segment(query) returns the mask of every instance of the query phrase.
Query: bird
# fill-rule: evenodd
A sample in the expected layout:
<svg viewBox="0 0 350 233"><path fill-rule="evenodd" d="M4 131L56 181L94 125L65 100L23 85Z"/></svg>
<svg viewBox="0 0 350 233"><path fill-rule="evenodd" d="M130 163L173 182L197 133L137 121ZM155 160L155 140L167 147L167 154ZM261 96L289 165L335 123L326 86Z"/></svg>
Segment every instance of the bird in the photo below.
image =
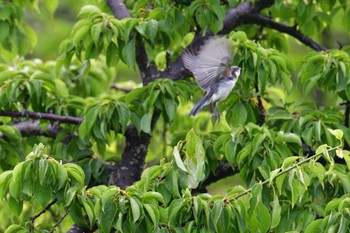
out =
<svg viewBox="0 0 350 233"><path fill-rule="evenodd" d="M241 68L238 66L231 66L231 62L233 57L231 41L224 37L211 37L206 41L197 54L196 54L188 50L183 51L182 58L185 68L192 73L201 89L206 92L204 98L197 103L192 109L189 114L194 116L205 106L210 104L215 107L215 111L212 117L220 122L220 113L218 107L219 102L227 98L236 84L241 72Z"/></svg>

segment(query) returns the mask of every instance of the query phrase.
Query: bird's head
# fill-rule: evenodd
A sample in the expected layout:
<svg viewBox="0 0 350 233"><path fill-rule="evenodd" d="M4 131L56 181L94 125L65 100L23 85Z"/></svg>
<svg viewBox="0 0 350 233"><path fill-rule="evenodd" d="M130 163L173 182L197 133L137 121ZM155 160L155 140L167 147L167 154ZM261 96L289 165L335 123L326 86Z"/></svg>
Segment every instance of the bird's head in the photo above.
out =
<svg viewBox="0 0 350 233"><path fill-rule="evenodd" d="M241 68L237 66L231 66L231 75L230 75L233 79L237 79L239 76L241 72Z"/></svg>

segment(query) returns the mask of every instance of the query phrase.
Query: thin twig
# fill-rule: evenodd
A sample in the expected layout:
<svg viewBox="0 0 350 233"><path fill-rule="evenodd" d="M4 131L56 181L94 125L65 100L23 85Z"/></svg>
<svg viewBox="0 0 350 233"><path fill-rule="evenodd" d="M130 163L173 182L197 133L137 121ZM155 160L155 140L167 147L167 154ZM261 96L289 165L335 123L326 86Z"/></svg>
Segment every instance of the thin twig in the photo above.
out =
<svg viewBox="0 0 350 233"><path fill-rule="evenodd" d="M53 233L55 229L64 219L69 213L70 212L70 208L69 208L64 215L60 218L58 222L56 222L56 223L50 232L51 233Z"/></svg>
<svg viewBox="0 0 350 233"><path fill-rule="evenodd" d="M36 215L32 217L30 217L30 219L32 223L32 225L34 225L34 221L43 214L53 205L57 202L57 198L56 198L48 204L43 210Z"/></svg>
<svg viewBox="0 0 350 233"><path fill-rule="evenodd" d="M262 182L259 183L262 185L266 184L271 181L274 180L280 176L296 168L302 164L308 162L313 159L317 157L318 156L319 156L324 152L321 152L317 153L312 156L311 156L304 160L300 161L294 165L282 171L275 176L272 180L268 179ZM237 199L251 192L254 186L252 186L252 187L246 190L235 197L233 198L236 199ZM341 148L341 146L336 146L338 147L334 147L327 150L329 152L333 151L337 149ZM282 168L279 169L282 170Z"/></svg>
<svg viewBox="0 0 350 233"><path fill-rule="evenodd" d="M276 30L280 32L288 34L293 37L297 39L302 43L308 46L317 51L323 51L327 50L327 48L313 40L299 31L297 29L295 26L290 26L277 22L267 17L259 14L251 13L243 16L242 24L255 24L268 27Z"/></svg>
<svg viewBox="0 0 350 233"><path fill-rule="evenodd" d="M58 115L50 113L34 112L28 111L26 110L21 112L0 110L0 116L5 116L19 118L21 118L42 119L52 121L57 121L57 122L73 124L80 125L83 120L82 118L70 116L66 116Z"/></svg>

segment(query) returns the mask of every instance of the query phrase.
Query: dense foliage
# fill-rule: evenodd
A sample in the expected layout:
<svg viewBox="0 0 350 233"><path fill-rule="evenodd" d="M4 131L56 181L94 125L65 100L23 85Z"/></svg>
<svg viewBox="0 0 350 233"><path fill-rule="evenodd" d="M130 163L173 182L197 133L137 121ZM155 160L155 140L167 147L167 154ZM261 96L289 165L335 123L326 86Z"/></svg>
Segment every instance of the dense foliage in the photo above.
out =
<svg viewBox="0 0 350 233"><path fill-rule="evenodd" d="M118 232L343 232L350 231L350 134L349 125L350 103L350 46L329 49L310 38L321 39L320 33L337 33L346 39L341 43L349 43L350 19L350 5L348 1L284 1L280 0L240 1L167 0L149 1L118 0L92 1L81 8L69 38L56 45L59 54L56 59L44 61L30 56L38 41L38 36L28 19L28 14L47 11L53 18L60 3L56 0L30 0L12 1L0 0L0 206L0 231L11 232L80 232L109 232L113 229ZM180 53L186 48L198 50L205 39L217 34L227 36L232 43L235 54L232 63L241 67L242 72L236 86L228 98L218 106L224 117L220 123L214 122L205 110L195 117L187 116L193 101L203 95L182 64ZM212 195L205 189L212 183L238 173L243 184L225 184L226 193L222 195ZM124 73L125 65L140 73L142 85L133 80L128 83L122 82L135 74ZM302 62L298 62L294 48L303 49ZM303 45L295 45L295 38ZM305 50L308 45L313 51Z"/></svg>

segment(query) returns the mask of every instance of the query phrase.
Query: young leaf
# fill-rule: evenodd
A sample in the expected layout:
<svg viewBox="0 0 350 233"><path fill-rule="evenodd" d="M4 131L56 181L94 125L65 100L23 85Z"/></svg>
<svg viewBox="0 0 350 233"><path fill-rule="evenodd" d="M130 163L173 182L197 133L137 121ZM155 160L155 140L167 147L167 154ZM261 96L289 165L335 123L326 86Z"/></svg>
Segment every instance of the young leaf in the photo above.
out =
<svg viewBox="0 0 350 233"><path fill-rule="evenodd" d="M141 204L139 204L137 200L130 196L129 199L131 207L133 219L134 224L140 217L140 212Z"/></svg>
<svg viewBox="0 0 350 233"><path fill-rule="evenodd" d="M271 225L271 229L275 228L279 225L281 218L281 208L278 197L276 194L277 193L274 193L274 197L272 203L272 208Z"/></svg>
<svg viewBox="0 0 350 233"><path fill-rule="evenodd" d="M176 164L178 168L187 173L188 173L188 171L185 166L180 155L180 153L177 145L176 147L175 145L173 153L175 161Z"/></svg>

